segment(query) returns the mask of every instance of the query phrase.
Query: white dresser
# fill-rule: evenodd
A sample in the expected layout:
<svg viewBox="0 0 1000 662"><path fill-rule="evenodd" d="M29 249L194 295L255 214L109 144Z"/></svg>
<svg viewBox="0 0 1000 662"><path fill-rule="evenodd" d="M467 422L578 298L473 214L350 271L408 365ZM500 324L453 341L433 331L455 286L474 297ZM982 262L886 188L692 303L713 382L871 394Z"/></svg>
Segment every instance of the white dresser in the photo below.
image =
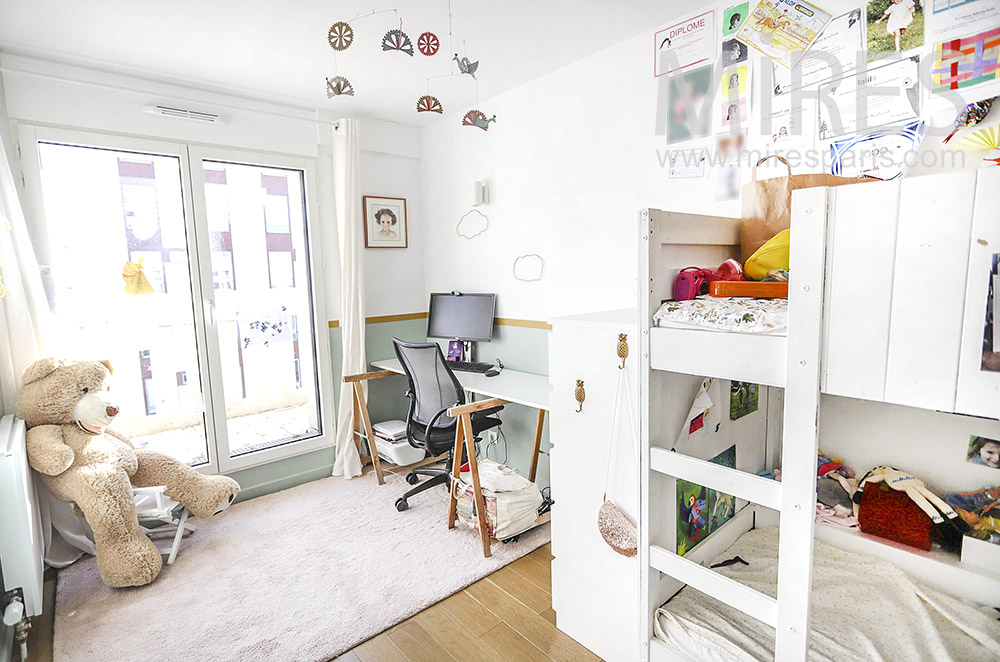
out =
<svg viewBox="0 0 1000 662"><path fill-rule="evenodd" d="M612 433L613 411L621 361L617 354L619 334L626 334L629 354L626 360L626 374L632 408L631 415L638 435L638 363L637 312L636 308L553 319L549 350L550 404L550 481L554 503L552 523L552 593L558 628L608 662L633 662L639 659L639 557L626 558L611 550L597 529L597 515L603 500ZM636 523L639 509L638 437L630 441L624 398L619 411L608 497ZM578 380L582 380L586 396L580 412L575 395Z"/></svg>

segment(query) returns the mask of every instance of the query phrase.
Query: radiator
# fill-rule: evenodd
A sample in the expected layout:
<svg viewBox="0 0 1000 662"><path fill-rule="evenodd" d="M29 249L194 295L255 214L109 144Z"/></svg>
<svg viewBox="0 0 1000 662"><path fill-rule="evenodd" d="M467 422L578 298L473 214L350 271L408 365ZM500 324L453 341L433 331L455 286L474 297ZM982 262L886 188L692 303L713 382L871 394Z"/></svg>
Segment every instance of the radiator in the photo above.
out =
<svg viewBox="0 0 1000 662"><path fill-rule="evenodd" d="M5 591L21 588L24 594L26 616L36 616L41 613L44 564L42 539L39 514L31 469L28 465L25 444L25 427L23 421L9 415L0 418L0 563Z"/></svg>

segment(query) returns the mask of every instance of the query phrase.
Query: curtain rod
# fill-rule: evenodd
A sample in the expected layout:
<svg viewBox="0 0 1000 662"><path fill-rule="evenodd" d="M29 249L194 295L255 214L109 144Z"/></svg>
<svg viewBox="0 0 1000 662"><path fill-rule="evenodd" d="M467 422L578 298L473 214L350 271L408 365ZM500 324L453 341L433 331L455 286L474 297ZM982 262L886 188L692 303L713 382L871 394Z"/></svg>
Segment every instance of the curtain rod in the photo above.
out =
<svg viewBox="0 0 1000 662"><path fill-rule="evenodd" d="M205 105L205 102L178 95L155 92L150 92L145 90L106 83L81 80L61 75L37 72L0 65L0 73L7 73L31 76L47 80L80 85L120 92L136 94L143 94L168 100ZM306 117L273 111L224 104L220 107L227 109L260 114L274 117L301 121L338 128L339 122ZM311 110L315 113L319 112L319 108L309 109L303 108L303 110ZM220 105L210 103L206 105L216 106ZM226 94L217 92L210 92L214 94ZM248 100L244 97L233 97ZM259 103L274 103L262 101ZM123 74L111 74L119 76ZM163 83L169 85L174 85L169 83Z"/></svg>

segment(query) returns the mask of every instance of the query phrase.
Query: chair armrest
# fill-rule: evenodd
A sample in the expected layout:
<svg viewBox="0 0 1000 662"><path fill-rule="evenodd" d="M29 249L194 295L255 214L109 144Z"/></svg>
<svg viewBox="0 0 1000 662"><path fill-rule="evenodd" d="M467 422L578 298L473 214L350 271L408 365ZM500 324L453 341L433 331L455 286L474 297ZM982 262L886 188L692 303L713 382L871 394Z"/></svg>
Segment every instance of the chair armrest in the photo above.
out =
<svg viewBox="0 0 1000 662"><path fill-rule="evenodd" d="M364 381L397 375L401 374L388 370L379 370L381 371L376 371L351 375L347 375L343 377L343 382L348 383Z"/></svg>
<svg viewBox="0 0 1000 662"><path fill-rule="evenodd" d="M510 402L499 398L493 398L487 400L479 401L449 408L447 412L450 417L457 417L463 414L476 412L489 409L500 407Z"/></svg>

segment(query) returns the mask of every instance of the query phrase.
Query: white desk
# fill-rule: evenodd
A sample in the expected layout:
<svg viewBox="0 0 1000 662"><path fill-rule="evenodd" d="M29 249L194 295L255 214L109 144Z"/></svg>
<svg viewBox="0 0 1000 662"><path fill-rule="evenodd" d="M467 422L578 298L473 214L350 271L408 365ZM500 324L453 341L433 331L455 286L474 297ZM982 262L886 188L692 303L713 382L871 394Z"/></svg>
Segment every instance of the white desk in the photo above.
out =
<svg viewBox="0 0 1000 662"><path fill-rule="evenodd" d="M504 369L496 377L487 377L481 373L453 371L464 389L468 392L492 398L498 398L511 403L523 405L538 410L529 474L528 479L534 483L536 474L545 414L549 407L549 376ZM381 370L385 370L399 374L405 374L398 359L393 358L374 361L370 363Z"/></svg>
<svg viewBox="0 0 1000 662"><path fill-rule="evenodd" d="M530 482L535 480L545 413L549 407L549 376L504 369L498 376L488 377L481 373L453 371L465 391L495 399L492 404L513 403L537 409L538 413L529 476ZM449 415L458 419L453 459L452 477L457 480L460 475L464 448L468 451L469 474L472 482L475 501L475 508L484 556L491 556L491 539L487 531L484 502L480 484L470 416L473 411L491 405L484 403L469 403L449 409ZM379 368L379 372L367 373L373 379L390 373L405 374L398 359L385 359L371 362L372 366ZM449 499L448 529L455 527L457 498L452 488ZM536 525L549 521L550 514L546 513L539 517ZM357 391L361 409L366 407L359 387Z"/></svg>
<svg viewBox="0 0 1000 662"><path fill-rule="evenodd" d="M487 377L481 373L453 371L463 388L470 393L497 398L543 411L549 410L549 376L504 369L496 377ZM397 358L372 361L371 365L383 370L387 370L400 374L405 374Z"/></svg>

